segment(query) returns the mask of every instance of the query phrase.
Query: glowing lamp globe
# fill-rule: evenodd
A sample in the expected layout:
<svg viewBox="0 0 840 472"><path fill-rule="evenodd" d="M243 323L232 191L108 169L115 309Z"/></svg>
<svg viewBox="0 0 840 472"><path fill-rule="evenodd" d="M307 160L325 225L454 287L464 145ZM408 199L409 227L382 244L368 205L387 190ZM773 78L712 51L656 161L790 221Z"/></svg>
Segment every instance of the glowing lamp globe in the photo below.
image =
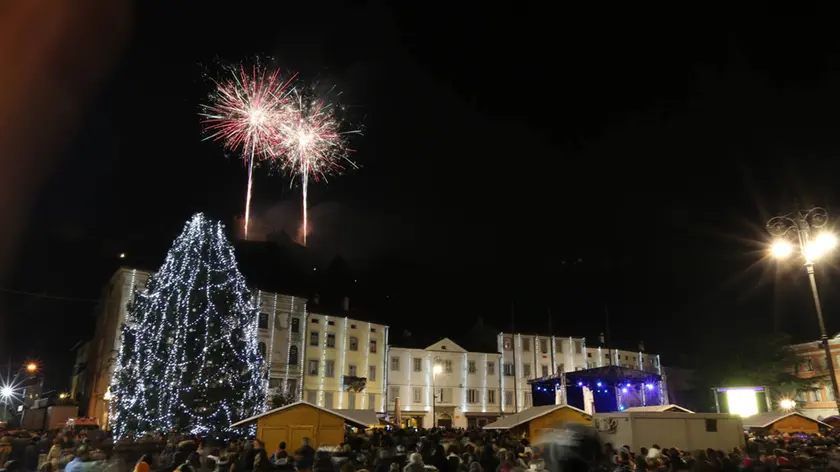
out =
<svg viewBox="0 0 840 472"><path fill-rule="evenodd" d="M13 390L10 386L6 386L1 388L0 390L0 394L3 397L7 398L12 396L13 394Z"/></svg>
<svg viewBox="0 0 840 472"><path fill-rule="evenodd" d="M793 248L791 244L785 241L777 241L772 245L771 250L774 257L779 258L784 258L788 256L793 252Z"/></svg>

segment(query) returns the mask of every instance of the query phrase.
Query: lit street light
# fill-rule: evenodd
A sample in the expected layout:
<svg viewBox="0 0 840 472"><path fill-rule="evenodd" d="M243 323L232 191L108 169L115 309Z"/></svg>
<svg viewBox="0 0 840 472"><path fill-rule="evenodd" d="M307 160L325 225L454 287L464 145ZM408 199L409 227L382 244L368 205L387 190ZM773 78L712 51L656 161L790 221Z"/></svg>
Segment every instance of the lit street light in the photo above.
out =
<svg viewBox="0 0 840 472"><path fill-rule="evenodd" d="M769 220L766 225L768 232L777 239L771 247L772 254L778 258L784 258L793 254L794 246L786 237L793 232L796 236L792 238L798 245L809 279L820 329L822 345L826 356L826 365L829 371L835 402L840 412L840 402L837 378L831 353L815 278L814 263L835 248L837 244L837 238L827 230L828 215L826 209L816 207L806 211L798 210L791 213L775 217ZM821 231L813 238L812 229Z"/></svg>
<svg viewBox="0 0 840 472"><path fill-rule="evenodd" d="M787 411L794 409L797 403L793 400L785 398L786 399L782 399L779 403L780 407L784 410L789 410Z"/></svg>
<svg viewBox="0 0 840 472"><path fill-rule="evenodd" d="M26 365L26 369L29 373L33 373L37 371L38 370L38 366L36 363L32 362L31 362Z"/></svg>
<svg viewBox="0 0 840 472"><path fill-rule="evenodd" d="M3 400L10 398L13 394L14 392L11 386L5 386L0 389L0 394L5 399Z"/></svg>

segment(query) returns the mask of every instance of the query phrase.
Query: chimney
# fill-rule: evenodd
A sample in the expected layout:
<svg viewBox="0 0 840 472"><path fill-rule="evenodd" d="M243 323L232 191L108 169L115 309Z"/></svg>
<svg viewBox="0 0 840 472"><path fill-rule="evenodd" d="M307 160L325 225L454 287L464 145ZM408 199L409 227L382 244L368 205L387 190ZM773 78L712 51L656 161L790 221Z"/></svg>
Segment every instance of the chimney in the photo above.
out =
<svg viewBox="0 0 840 472"><path fill-rule="evenodd" d="M342 308L345 312L349 311L350 301L349 297L345 296L342 301Z"/></svg>
<svg viewBox="0 0 840 472"><path fill-rule="evenodd" d="M640 352L644 352L645 350L644 343L645 342L641 341L639 343L639 350Z"/></svg>

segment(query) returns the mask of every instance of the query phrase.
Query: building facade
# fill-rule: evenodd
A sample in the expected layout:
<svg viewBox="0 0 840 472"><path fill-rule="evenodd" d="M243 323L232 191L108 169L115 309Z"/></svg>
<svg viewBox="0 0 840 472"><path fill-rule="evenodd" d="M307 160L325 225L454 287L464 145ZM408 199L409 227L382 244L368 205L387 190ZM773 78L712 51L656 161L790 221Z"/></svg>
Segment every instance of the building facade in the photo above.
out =
<svg viewBox="0 0 840 472"><path fill-rule="evenodd" d="M795 372L798 377L812 380L810 388L799 392L795 399L797 408L801 413L810 418L821 420L826 417L838 414L834 393L831 382L824 349L820 340L788 346L789 348L799 359ZM840 337L829 338L829 345L836 375L840 378Z"/></svg>
<svg viewBox="0 0 840 472"><path fill-rule="evenodd" d="M286 395L294 399L301 399L302 371L302 351L304 344L304 330L306 319L306 298L258 290L256 294L260 310L258 323L259 349L266 362L268 385L268 399L270 403L275 395Z"/></svg>
<svg viewBox="0 0 840 472"><path fill-rule="evenodd" d="M303 355L300 360L303 371L303 400L320 407L332 409L362 409L383 412L385 408L385 389L387 372L385 365L388 337L388 326L337 316L310 312L303 325L304 343L302 347Z"/></svg>
<svg viewBox="0 0 840 472"><path fill-rule="evenodd" d="M433 426L462 428L479 427L494 421L502 414L501 381L501 354L495 353L469 352L449 339L445 338L423 349L414 349L389 346L388 351L387 410L393 420L397 415L395 408L399 405L399 415L403 424L420 428Z"/></svg>
<svg viewBox="0 0 840 472"><path fill-rule="evenodd" d="M516 413L532 406L533 402L529 380L556 375L560 373L587 369L585 338L549 336L517 333L500 333L497 338L498 348L501 354L502 374L501 386L504 413Z"/></svg>
<svg viewBox="0 0 840 472"><path fill-rule="evenodd" d="M586 347L586 368L595 368L613 365L661 375L662 371L659 355L648 353L641 351L631 351L616 349L611 349L600 347ZM644 347L640 345L640 350Z"/></svg>

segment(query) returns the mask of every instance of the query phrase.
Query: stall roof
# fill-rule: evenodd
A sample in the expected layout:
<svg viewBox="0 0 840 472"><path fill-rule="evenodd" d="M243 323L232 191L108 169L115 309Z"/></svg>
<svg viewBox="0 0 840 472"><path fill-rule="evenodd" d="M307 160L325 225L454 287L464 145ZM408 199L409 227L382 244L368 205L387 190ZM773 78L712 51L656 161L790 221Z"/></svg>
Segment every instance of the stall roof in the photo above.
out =
<svg viewBox="0 0 840 472"><path fill-rule="evenodd" d="M352 418L361 423L365 423L366 426L375 425L390 425L394 426L394 424L386 421L378 416L374 410L336 409L330 409L339 416Z"/></svg>
<svg viewBox="0 0 840 472"><path fill-rule="evenodd" d="M370 424L377 424L378 422L367 424L363 423L360 418L348 416L343 412L328 409L303 401L299 401L282 407L276 408L240 421L231 425L231 428L243 426L254 422L261 418L284 410L303 405L305 405L340 417L354 425L366 428L370 426Z"/></svg>
<svg viewBox="0 0 840 472"><path fill-rule="evenodd" d="M743 426L746 428L766 428L783 419L792 416L798 416L831 428L831 426L821 421L810 418L800 413L796 412L784 413L786 412L766 412L743 418Z"/></svg>
<svg viewBox="0 0 840 472"><path fill-rule="evenodd" d="M590 416L584 411L569 405L548 405L542 406L532 407L515 414L507 416L497 421L484 426L483 429L490 429L507 430L528 422L532 420L546 415L562 408L569 408L585 415Z"/></svg>
<svg viewBox="0 0 840 472"><path fill-rule="evenodd" d="M694 413L694 412L675 404L667 404L665 405L658 405L638 407L633 407L627 408L623 411L630 412L670 412L677 411L687 413Z"/></svg>

